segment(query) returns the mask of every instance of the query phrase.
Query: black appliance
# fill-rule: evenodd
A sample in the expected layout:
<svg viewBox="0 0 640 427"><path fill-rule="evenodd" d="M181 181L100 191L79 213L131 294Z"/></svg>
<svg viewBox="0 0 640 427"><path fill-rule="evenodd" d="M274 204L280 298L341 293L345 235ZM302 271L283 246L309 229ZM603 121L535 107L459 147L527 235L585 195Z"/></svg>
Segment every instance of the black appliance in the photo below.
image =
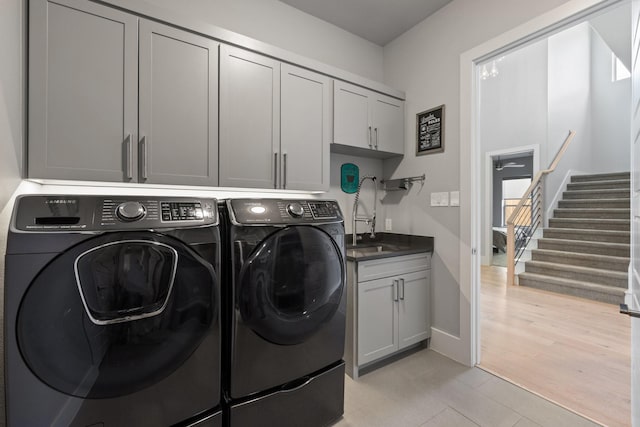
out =
<svg viewBox="0 0 640 427"><path fill-rule="evenodd" d="M221 351L219 268L220 260L220 235L216 200L175 197L150 197L39 195L18 197L14 209L7 243L5 294L5 355L7 426L162 426L173 425L222 426L220 369Z"/></svg>
<svg viewBox="0 0 640 427"><path fill-rule="evenodd" d="M228 246L225 252L230 258L224 264L230 265L228 281L224 287L224 299L227 310L224 315L225 349L223 382L229 398L229 426L321 426L329 424L342 416L344 404L344 361L346 289L344 221L336 201L260 199L234 199L222 206L222 214L226 221L225 240Z"/></svg>

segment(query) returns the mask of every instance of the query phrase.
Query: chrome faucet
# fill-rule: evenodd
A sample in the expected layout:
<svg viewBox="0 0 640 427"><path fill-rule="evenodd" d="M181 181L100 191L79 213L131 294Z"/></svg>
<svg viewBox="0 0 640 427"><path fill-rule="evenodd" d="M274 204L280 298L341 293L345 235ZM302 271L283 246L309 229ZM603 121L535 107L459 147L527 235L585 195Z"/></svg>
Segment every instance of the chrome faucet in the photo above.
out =
<svg viewBox="0 0 640 427"><path fill-rule="evenodd" d="M376 213L377 191L376 176L363 176L359 182L355 198L352 217L352 233L353 237L352 244L355 246L357 242L357 237L356 228L357 222L363 222L370 226L370 234L371 238L375 238ZM358 204L362 183L369 178L373 182L374 186L374 195L373 212L371 217L363 216L358 216L357 212L358 208Z"/></svg>

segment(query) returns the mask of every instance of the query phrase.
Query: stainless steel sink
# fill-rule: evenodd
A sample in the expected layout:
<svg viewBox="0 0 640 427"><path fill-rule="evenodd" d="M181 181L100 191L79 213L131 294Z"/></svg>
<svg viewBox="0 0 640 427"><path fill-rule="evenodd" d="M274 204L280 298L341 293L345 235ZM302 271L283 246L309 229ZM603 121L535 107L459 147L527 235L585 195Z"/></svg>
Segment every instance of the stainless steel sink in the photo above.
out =
<svg viewBox="0 0 640 427"><path fill-rule="evenodd" d="M350 245L347 248L347 255L354 257L360 257L373 255L378 254L382 254L401 251L408 249L401 246L391 244L383 243L377 244L368 244L358 245L354 246Z"/></svg>

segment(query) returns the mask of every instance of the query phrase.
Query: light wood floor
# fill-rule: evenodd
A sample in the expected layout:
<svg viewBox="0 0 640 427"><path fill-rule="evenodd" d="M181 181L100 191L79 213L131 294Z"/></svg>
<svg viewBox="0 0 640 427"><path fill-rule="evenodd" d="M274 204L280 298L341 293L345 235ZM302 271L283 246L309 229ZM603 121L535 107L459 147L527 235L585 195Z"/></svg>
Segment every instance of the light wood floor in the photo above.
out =
<svg viewBox="0 0 640 427"><path fill-rule="evenodd" d="M481 367L605 425L612 426L630 426L630 317L619 314L617 306L548 292L530 288L515 286L506 288L506 268L482 266L481 302Z"/></svg>

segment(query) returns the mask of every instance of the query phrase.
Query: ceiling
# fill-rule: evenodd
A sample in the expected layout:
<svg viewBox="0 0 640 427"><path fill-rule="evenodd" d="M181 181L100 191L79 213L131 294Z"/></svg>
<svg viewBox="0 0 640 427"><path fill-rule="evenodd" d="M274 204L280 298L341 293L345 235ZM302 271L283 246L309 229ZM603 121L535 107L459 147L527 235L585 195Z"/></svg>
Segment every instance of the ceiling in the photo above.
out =
<svg viewBox="0 0 640 427"><path fill-rule="evenodd" d="M370 41L382 47L453 0L298 0L279 0L282 2Z"/></svg>

